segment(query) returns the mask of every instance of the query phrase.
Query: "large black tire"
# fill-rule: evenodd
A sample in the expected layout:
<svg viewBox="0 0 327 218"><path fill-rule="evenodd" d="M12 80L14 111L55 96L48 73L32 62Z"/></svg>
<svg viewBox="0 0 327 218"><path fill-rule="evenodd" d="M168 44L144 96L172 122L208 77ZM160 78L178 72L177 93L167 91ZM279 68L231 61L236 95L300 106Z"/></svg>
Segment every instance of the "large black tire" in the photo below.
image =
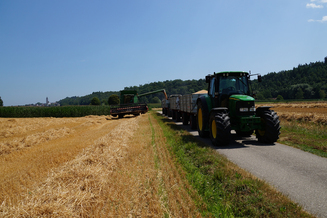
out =
<svg viewBox="0 0 327 218"><path fill-rule="evenodd" d="M207 112L204 110L201 102L199 102L197 106L197 129L200 137L207 137L209 132L205 131L206 125L207 127L207 122L206 118L207 116Z"/></svg>
<svg viewBox="0 0 327 218"><path fill-rule="evenodd" d="M176 118L176 121L179 122L181 121L181 113L178 111L176 111L176 116L175 114Z"/></svg>
<svg viewBox="0 0 327 218"><path fill-rule="evenodd" d="M168 109L168 117L172 117L173 112L172 111L171 109Z"/></svg>
<svg viewBox="0 0 327 218"><path fill-rule="evenodd" d="M189 115L188 114L183 112L182 115L182 119L183 125L188 125L189 119Z"/></svg>
<svg viewBox="0 0 327 218"><path fill-rule="evenodd" d="M192 130L196 130L197 128L197 118L196 120L197 117L192 114L190 116L190 125Z"/></svg>
<svg viewBox="0 0 327 218"><path fill-rule="evenodd" d="M210 134L210 138L214 146L217 146L228 145L230 141L230 133L231 131L230 118L227 113L219 112L217 113L212 113L210 116L209 122Z"/></svg>
<svg viewBox="0 0 327 218"><path fill-rule="evenodd" d="M264 129L260 130L261 129L257 129L255 133L256 133L256 137L258 138L258 141L265 143L272 143L276 142L279 138L280 132L280 123L278 115L272 110L263 110L265 111L260 111L258 115L261 117L261 120L264 127Z"/></svg>

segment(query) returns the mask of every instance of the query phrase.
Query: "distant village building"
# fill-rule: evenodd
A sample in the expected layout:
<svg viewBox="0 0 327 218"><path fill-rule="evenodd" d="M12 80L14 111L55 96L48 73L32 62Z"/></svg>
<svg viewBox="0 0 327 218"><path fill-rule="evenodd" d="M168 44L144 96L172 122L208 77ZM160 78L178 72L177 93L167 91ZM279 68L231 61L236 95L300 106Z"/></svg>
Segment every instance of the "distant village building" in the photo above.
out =
<svg viewBox="0 0 327 218"><path fill-rule="evenodd" d="M46 105L48 105L49 104L48 97L46 97Z"/></svg>

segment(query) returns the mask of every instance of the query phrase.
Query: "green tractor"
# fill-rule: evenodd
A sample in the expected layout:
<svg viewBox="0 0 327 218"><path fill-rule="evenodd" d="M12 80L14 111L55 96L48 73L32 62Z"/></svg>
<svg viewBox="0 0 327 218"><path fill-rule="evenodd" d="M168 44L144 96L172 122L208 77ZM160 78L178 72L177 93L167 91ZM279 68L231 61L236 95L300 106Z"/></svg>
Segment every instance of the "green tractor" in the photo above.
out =
<svg viewBox="0 0 327 218"><path fill-rule="evenodd" d="M276 113L267 106L255 108L255 100L252 96L252 91L249 82L250 74L247 72L231 72L221 72L206 76L206 83L208 83L208 94L200 97L197 101L197 127L200 137L206 137L209 133L212 143L216 146L229 144L230 138L231 130L235 130L237 135L244 137L252 135L255 131L256 136L260 142L267 143L275 143L279 137L280 131L280 123L279 118ZM258 76L258 81L261 82L261 75Z"/></svg>

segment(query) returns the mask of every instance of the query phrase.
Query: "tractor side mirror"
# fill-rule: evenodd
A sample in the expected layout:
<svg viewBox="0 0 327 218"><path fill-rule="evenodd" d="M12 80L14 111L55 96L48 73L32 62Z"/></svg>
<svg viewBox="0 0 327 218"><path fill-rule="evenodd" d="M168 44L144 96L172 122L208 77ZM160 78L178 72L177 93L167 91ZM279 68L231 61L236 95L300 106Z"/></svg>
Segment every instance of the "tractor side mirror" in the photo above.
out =
<svg viewBox="0 0 327 218"><path fill-rule="evenodd" d="M254 98L256 98L256 94L258 93L254 92L252 94L253 99Z"/></svg>
<svg viewBox="0 0 327 218"><path fill-rule="evenodd" d="M258 75L258 82L262 82L262 80L261 75Z"/></svg>
<svg viewBox="0 0 327 218"><path fill-rule="evenodd" d="M206 79L206 83L210 83L210 75L208 75L204 78Z"/></svg>

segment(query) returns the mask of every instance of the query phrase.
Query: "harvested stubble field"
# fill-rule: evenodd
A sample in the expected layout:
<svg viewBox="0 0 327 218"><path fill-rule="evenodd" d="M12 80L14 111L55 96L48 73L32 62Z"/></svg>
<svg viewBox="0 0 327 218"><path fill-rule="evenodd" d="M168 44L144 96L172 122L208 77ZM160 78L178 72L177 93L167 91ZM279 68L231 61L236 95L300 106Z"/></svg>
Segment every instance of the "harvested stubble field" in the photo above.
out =
<svg viewBox="0 0 327 218"><path fill-rule="evenodd" d="M265 104L273 107L272 110L276 111L281 120L281 124L282 128L280 137L279 142L287 144L316 154L322 156L327 157L327 102L296 102L292 103L283 103ZM259 107L262 103L258 105Z"/></svg>
<svg viewBox="0 0 327 218"><path fill-rule="evenodd" d="M280 118L289 121L293 121L295 120L300 121L311 122L313 123L327 125L327 102L300 102L296 103L281 103L269 104L265 104L273 107L272 109L277 112Z"/></svg>
<svg viewBox="0 0 327 218"><path fill-rule="evenodd" d="M166 142L162 131L158 131L159 127L157 121L146 114L136 117L131 116L123 119L116 119L109 116L90 116L79 118L0 118L0 217L146 217L195 217L199 216L193 200L191 199L192 189L185 179L180 176L180 169L175 165L174 161L166 147L162 145Z"/></svg>

